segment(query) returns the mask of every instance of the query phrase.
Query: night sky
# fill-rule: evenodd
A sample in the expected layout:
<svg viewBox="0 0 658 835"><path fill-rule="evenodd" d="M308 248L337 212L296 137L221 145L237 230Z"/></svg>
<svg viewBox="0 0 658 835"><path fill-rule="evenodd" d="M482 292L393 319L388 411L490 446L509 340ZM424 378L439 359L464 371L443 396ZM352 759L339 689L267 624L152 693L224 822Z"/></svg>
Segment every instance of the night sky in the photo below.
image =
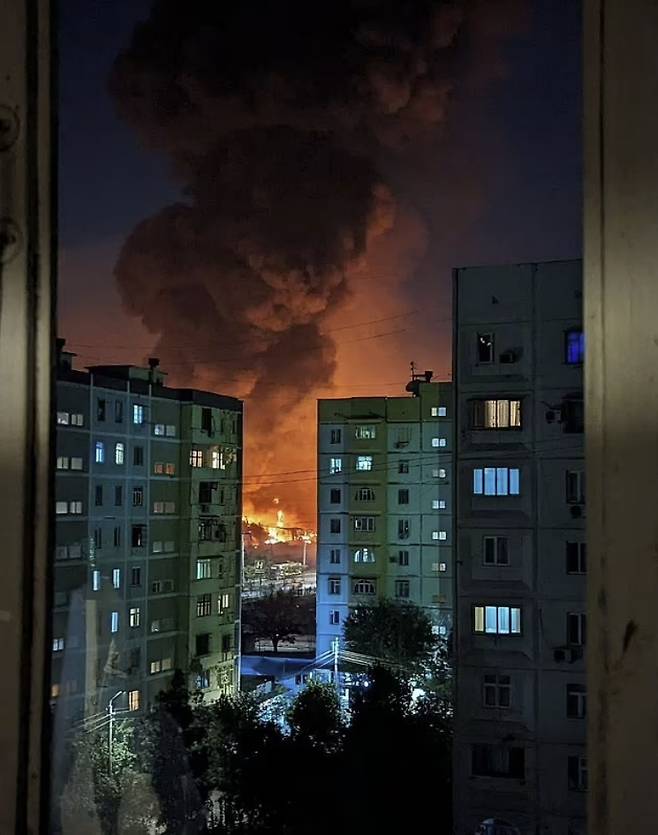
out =
<svg viewBox="0 0 658 835"><path fill-rule="evenodd" d="M321 332L331 331L338 346L334 378L315 382L296 416L312 420L314 397L401 393L410 359L448 379L450 366L450 269L457 265L579 257L581 253L581 32L579 3L536 0L527 4L527 14L514 15L507 34L504 12L491 41L499 44L496 56L474 45L464 61L464 84L456 83L444 123L430 154L421 154L416 168L390 163L386 175L394 188L400 184L411 209L395 244L383 248L372 264L354 271L351 297L321 319ZM142 147L137 131L120 119L107 80L119 50L129 45L135 23L148 17L151 3L146 0L61 0L60 82L60 220L59 329L82 363L143 361L159 339L145 329L140 318L125 313L113 274L118 255L137 223L180 199L181 185L173 178L171 156ZM195 369L190 381L188 358L203 356L204 346L187 333L168 345L165 336L156 349L175 384L193 382L244 396L250 388L227 374L231 356ZM287 452L292 436L282 434L277 451L265 457L255 448L251 460L260 459L260 472L275 473L314 467L311 425L308 445L294 455ZM301 522L312 525L312 506L300 504L297 492L312 493L304 483L290 488L289 511ZM274 488L265 487L256 511L265 514ZM271 367L265 377L277 380ZM405 249L399 241L415 241Z"/></svg>

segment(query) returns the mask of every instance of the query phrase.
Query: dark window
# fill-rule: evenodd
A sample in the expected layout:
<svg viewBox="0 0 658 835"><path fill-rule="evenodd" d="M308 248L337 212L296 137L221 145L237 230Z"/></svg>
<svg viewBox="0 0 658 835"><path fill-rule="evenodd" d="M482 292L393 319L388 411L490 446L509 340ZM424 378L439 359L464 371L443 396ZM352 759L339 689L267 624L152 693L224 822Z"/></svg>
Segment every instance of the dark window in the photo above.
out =
<svg viewBox="0 0 658 835"><path fill-rule="evenodd" d="M586 543L582 542L566 542L566 570L568 574L586 574Z"/></svg>
<svg viewBox="0 0 658 835"><path fill-rule="evenodd" d="M229 653L231 650L231 635L222 635L222 653Z"/></svg>
<svg viewBox="0 0 658 835"><path fill-rule="evenodd" d="M510 707L511 699L511 679L509 675L489 674L485 674L483 680L483 702L485 707L495 707L506 708Z"/></svg>
<svg viewBox="0 0 658 835"><path fill-rule="evenodd" d="M330 564L340 564L340 549L331 549L330 554Z"/></svg>
<svg viewBox="0 0 658 835"><path fill-rule="evenodd" d="M114 404L115 408L115 422L119 423L123 422L123 400L115 400Z"/></svg>
<svg viewBox="0 0 658 835"><path fill-rule="evenodd" d="M568 758L568 786L570 790L581 791L586 791L588 787L588 775L587 760L585 756L581 755L570 755Z"/></svg>
<svg viewBox="0 0 658 835"><path fill-rule="evenodd" d="M494 338L492 333L477 333L477 359L478 363L492 363L494 360Z"/></svg>
<svg viewBox="0 0 658 835"><path fill-rule="evenodd" d="M105 421L106 417L106 400L99 398L97 401L97 421L101 422Z"/></svg>
<svg viewBox="0 0 658 835"><path fill-rule="evenodd" d="M197 656L206 655L210 653L210 635L211 634L207 633L196 635L195 642L195 653Z"/></svg>
<svg viewBox="0 0 658 835"><path fill-rule="evenodd" d="M330 435L330 443L335 444L341 442L342 437L342 433L341 429L332 429Z"/></svg>
<svg viewBox="0 0 658 835"><path fill-rule="evenodd" d="M564 433L584 433L584 403L582 399L574 398L568 398L563 401L561 408L561 421Z"/></svg>
<svg viewBox="0 0 658 835"><path fill-rule="evenodd" d="M128 660L128 666L130 672L137 671L140 665L141 659L141 652L139 647L129 649Z"/></svg>
<svg viewBox="0 0 658 835"><path fill-rule="evenodd" d="M398 489L398 504L409 504L409 489Z"/></svg>
<svg viewBox="0 0 658 835"><path fill-rule="evenodd" d="M584 360L584 352L585 348L584 335L582 329L571 329L565 332L565 360L567 364L582 364Z"/></svg>
<svg viewBox="0 0 658 835"><path fill-rule="evenodd" d="M405 539L409 538L410 534L410 521L407 519L398 519L398 539Z"/></svg>
<svg viewBox="0 0 658 835"><path fill-rule="evenodd" d="M139 507L143 506L144 500L144 490L143 486L133 487L132 498L132 505L135 507Z"/></svg>
<svg viewBox="0 0 658 835"><path fill-rule="evenodd" d="M144 547L146 540L146 531L145 526L141 525L133 525L131 531L131 546L134 548L140 547Z"/></svg>
<svg viewBox="0 0 658 835"><path fill-rule="evenodd" d="M207 616L211 614L212 599L210 594L204 594L196 597L196 613L197 617Z"/></svg>
<svg viewBox="0 0 658 835"><path fill-rule="evenodd" d="M341 520L338 518L332 518L330 521L330 533L341 533Z"/></svg>
<svg viewBox="0 0 658 835"><path fill-rule="evenodd" d="M211 504L217 502L219 484L215 481L211 482L201 482L199 486L199 502L202 504Z"/></svg>
<svg viewBox="0 0 658 835"><path fill-rule="evenodd" d="M485 536L483 540L483 548L484 556L483 561L485 565L509 565L508 545L508 541L506 537L494 536Z"/></svg>
<svg viewBox="0 0 658 835"><path fill-rule="evenodd" d="M219 517L200 517L198 523L199 541L207 541L226 542L227 538L226 526L220 521Z"/></svg>
<svg viewBox="0 0 658 835"><path fill-rule="evenodd" d="M114 491L114 503L116 507L120 507L122 504L122 495L123 489L121 485L116 485Z"/></svg>
<svg viewBox="0 0 658 835"><path fill-rule="evenodd" d="M398 472L401 474L408 474L409 472L409 462L406 460L401 460L403 461L399 461L398 468Z"/></svg>
<svg viewBox="0 0 658 835"><path fill-rule="evenodd" d="M114 547L120 547L121 543L121 528L119 527L115 527L114 530Z"/></svg>
<svg viewBox="0 0 658 835"><path fill-rule="evenodd" d="M208 408L202 408L201 423L201 427L204 432L211 434L213 429L212 409Z"/></svg>
<svg viewBox="0 0 658 835"><path fill-rule="evenodd" d="M571 645L582 646L586 645L586 617L585 613L567 613L567 643Z"/></svg>
<svg viewBox="0 0 658 835"><path fill-rule="evenodd" d="M102 548L102 528L97 528L94 532L94 541L95 547L99 549Z"/></svg>
<svg viewBox="0 0 658 835"><path fill-rule="evenodd" d="M572 471L568 470L566 473L566 501L571 504L585 504L585 471Z"/></svg>
<svg viewBox="0 0 658 835"><path fill-rule="evenodd" d="M520 747L507 747L502 745L484 744L474 744L472 750L472 775L477 776L485 776L524 779L525 774L525 750Z"/></svg>
<svg viewBox="0 0 658 835"><path fill-rule="evenodd" d="M143 447L139 446L135 446L133 449L133 466L143 466L144 462L144 451Z"/></svg>
<svg viewBox="0 0 658 835"><path fill-rule="evenodd" d="M587 707L586 688L583 684L567 684L566 689L566 712L568 718L586 718Z"/></svg>
<svg viewBox="0 0 658 835"><path fill-rule="evenodd" d="M339 504L341 501L341 489L330 489L330 503L335 504Z"/></svg>
<svg viewBox="0 0 658 835"><path fill-rule="evenodd" d="M102 506L103 502L103 489L102 485L95 485L95 506Z"/></svg>
<svg viewBox="0 0 658 835"><path fill-rule="evenodd" d="M398 553L398 564L401 566L409 566L409 550L400 550Z"/></svg>
<svg viewBox="0 0 658 835"><path fill-rule="evenodd" d="M131 572L131 586L141 586L141 567L132 567Z"/></svg>

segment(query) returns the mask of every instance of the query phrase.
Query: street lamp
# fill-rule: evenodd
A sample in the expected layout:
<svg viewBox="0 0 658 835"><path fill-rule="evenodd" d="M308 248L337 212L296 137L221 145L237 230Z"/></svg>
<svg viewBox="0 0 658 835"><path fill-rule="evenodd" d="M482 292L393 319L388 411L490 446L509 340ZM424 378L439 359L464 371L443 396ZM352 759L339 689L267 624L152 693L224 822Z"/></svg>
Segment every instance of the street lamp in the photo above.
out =
<svg viewBox="0 0 658 835"><path fill-rule="evenodd" d="M124 690L120 690L108 701L109 723L109 773L112 774L112 760L113 738L114 700L126 692Z"/></svg>

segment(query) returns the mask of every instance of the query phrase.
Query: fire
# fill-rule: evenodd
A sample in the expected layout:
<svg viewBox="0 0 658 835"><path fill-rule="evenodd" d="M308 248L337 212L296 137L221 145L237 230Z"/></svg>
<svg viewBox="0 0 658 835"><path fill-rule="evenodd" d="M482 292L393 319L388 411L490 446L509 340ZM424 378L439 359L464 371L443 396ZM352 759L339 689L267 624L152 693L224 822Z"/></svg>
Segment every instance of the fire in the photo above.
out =
<svg viewBox="0 0 658 835"><path fill-rule="evenodd" d="M302 542L308 544L315 542L317 537L316 532L288 522L285 511L280 506L276 510L276 521L274 525L271 517L256 515L243 518L243 527L247 530L251 527L257 527L265 538L259 540L264 544L269 545L279 543ZM280 501L276 496L273 500L273 504L279 505Z"/></svg>

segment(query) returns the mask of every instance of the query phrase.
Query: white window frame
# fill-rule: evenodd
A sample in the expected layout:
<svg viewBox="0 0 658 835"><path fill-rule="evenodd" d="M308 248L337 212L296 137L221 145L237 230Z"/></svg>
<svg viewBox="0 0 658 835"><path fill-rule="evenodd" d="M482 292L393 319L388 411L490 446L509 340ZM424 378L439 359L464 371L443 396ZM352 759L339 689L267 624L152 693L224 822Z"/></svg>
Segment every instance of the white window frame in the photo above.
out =
<svg viewBox="0 0 658 835"><path fill-rule="evenodd" d="M144 405L135 403L134 402L132 412L132 421L134 425L142 425L144 422Z"/></svg>
<svg viewBox="0 0 658 835"><path fill-rule="evenodd" d="M111 611L111 617L110 630L112 634L118 633L119 629L119 611Z"/></svg>
<svg viewBox="0 0 658 835"><path fill-rule="evenodd" d="M105 464L105 446L104 442L100 441L95 441L95 464Z"/></svg>
<svg viewBox="0 0 658 835"><path fill-rule="evenodd" d="M359 472L368 472L372 471L373 467L373 455L357 455L355 463L355 470Z"/></svg>
<svg viewBox="0 0 658 835"><path fill-rule="evenodd" d="M118 442L115 444L114 461L116 465L123 465L125 460L125 444L122 442Z"/></svg>
<svg viewBox="0 0 658 835"><path fill-rule="evenodd" d="M473 630L474 634L495 635L522 635L522 607L496 604L478 604L473 607Z"/></svg>
<svg viewBox="0 0 658 835"><path fill-rule="evenodd" d="M212 579L212 560L209 558L198 558L196 561L196 580Z"/></svg>
<svg viewBox="0 0 658 835"><path fill-rule="evenodd" d="M141 614L140 607L130 607L129 612L129 626L132 628L138 628L141 623Z"/></svg>
<svg viewBox="0 0 658 835"><path fill-rule="evenodd" d="M114 568L112 571L112 584L114 589L119 589L121 586L121 568Z"/></svg>

